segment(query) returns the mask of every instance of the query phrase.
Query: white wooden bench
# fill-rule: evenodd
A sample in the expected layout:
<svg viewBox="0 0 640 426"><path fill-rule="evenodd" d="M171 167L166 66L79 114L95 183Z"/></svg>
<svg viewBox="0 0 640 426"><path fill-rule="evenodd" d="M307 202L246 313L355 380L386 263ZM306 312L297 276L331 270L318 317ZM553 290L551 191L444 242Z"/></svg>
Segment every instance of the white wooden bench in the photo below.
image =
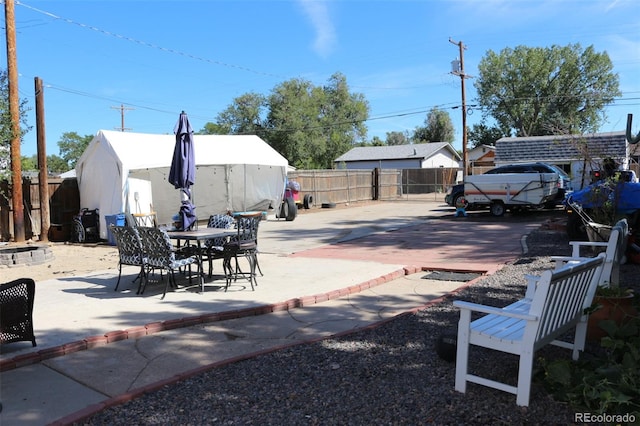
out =
<svg viewBox="0 0 640 426"><path fill-rule="evenodd" d="M626 253L629 231L629 227L626 219L621 219L612 227L610 236L607 242L571 241L569 243L572 247L572 252L571 256L554 256L550 258L556 262L556 269L560 269L569 263L575 263L585 259L582 248L604 248L606 257L599 285L604 287L608 287L610 283L619 283L619 266L626 262L625 251Z"/></svg>
<svg viewBox="0 0 640 426"><path fill-rule="evenodd" d="M462 301L453 301L454 306L460 308L460 317L458 329L456 363L455 389L463 394L466 390L467 381L515 394L517 405L528 406L529 401L534 354L539 348L549 344L571 349L573 359L577 361L580 351L584 350L588 317L583 310L591 305L600 277L605 258L603 253L597 257L585 259L577 263L571 263L560 269L544 271L539 280L529 281L525 298L503 308L499 308ZM517 387L469 373L468 369L469 345L475 345L520 356ZM556 340L575 327L573 342ZM472 311L488 314L471 322Z"/></svg>

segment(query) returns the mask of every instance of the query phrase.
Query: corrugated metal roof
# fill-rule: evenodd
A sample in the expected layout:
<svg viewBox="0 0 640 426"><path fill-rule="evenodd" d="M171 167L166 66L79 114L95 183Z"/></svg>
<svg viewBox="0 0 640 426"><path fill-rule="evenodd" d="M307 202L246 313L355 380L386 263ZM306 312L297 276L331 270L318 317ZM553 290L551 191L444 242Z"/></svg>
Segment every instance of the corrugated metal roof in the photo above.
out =
<svg viewBox="0 0 640 426"><path fill-rule="evenodd" d="M356 147L337 158L335 162L394 160L399 159L409 159L413 158L420 159L425 159L429 158L442 149L449 149L455 156L459 158L458 154L448 142L434 142L432 143L386 146L364 147Z"/></svg>
<svg viewBox="0 0 640 426"><path fill-rule="evenodd" d="M590 158L626 158L626 136L624 131L582 135L562 135L527 137L511 137L499 139L496 143L496 163L503 163L532 162L538 161L557 162L564 162L584 158L584 151L588 152Z"/></svg>

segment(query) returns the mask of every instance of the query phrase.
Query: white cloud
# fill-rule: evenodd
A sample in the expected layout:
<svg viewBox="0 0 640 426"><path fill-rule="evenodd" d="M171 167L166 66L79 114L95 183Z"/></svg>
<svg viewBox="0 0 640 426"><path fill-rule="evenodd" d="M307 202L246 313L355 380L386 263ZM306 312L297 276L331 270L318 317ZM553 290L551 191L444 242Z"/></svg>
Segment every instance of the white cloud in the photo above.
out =
<svg viewBox="0 0 640 426"><path fill-rule="evenodd" d="M335 30L329 16L328 6L326 2L319 0L300 0L299 2L305 14L309 19L315 30L315 38L313 44L313 48L316 53L322 57L326 57L332 52L337 40Z"/></svg>

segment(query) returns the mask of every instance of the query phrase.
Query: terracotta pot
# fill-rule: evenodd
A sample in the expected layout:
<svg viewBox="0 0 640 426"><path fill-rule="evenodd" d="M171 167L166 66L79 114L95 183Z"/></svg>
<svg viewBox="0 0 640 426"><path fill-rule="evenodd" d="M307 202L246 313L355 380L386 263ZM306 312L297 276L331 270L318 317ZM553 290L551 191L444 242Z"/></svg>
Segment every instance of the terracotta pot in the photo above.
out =
<svg viewBox="0 0 640 426"><path fill-rule="evenodd" d="M605 296L595 296L594 301L594 305L601 305L602 307L589 315L587 331L587 339L591 341L598 341L607 334L603 329L598 326L599 322L605 320L614 320L616 324L621 325L628 321L631 316L636 316L638 313L633 304L633 294L629 295L617 297Z"/></svg>

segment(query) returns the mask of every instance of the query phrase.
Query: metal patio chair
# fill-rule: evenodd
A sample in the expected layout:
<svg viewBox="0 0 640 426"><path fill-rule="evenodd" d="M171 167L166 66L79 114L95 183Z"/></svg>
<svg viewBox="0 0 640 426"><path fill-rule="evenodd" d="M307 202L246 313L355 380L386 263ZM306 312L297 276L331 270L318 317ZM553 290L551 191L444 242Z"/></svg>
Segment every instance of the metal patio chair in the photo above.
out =
<svg viewBox="0 0 640 426"><path fill-rule="evenodd" d="M177 288L175 276L175 270L195 264L198 268L198 277L203 292L204 288L204 281L200 271L200 265L197 256L189 253L175 249L168 234L164 229L152 227L138 227L137 229L140 235L143 247L147 260L147 266L150 268L157 268L168 272L168 277L163 294L162 299L164 299L167 290L170 285L174 288ZM141 288L140 294L143 293L148 282L148 273ZM190 274L189 279L192 279Z"/></svg>

